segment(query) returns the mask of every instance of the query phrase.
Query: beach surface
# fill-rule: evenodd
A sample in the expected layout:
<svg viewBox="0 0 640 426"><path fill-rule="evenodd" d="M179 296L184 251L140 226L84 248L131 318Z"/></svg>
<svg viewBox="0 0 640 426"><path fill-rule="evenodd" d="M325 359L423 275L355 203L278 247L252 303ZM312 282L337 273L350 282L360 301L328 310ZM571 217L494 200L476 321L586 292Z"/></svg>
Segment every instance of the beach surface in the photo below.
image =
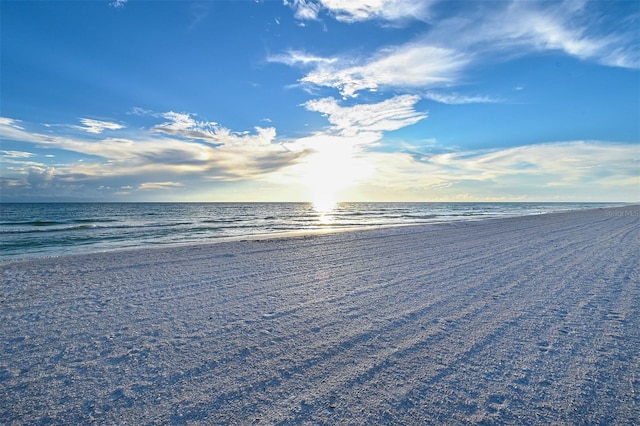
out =
<svg viewBox="0 0 640 426"><path fill-rule="evenodd" d="M110 252L0 264L0 424L363 424L634 424L640 417L640 206L519 217L168 248Z"/></svg>

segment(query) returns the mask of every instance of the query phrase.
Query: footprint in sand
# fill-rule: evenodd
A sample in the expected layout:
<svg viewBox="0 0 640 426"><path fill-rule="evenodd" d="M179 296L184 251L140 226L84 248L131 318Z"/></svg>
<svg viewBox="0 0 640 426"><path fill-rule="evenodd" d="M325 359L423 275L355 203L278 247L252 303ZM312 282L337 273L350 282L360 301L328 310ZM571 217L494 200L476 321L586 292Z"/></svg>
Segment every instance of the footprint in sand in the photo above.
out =
<svg viewBox="0 0 640 426"><path fill-rule="evenodd" d="M552 348L552 345L547 341L539 341L538 344L539 350L544 353L545 353L549 352Z"/></svg>
<svg viewBox="0 0 640 426"><path fill-rule="evenodd" d="M498 394L493 394L488 397L487 402L487 411L492 412L496 412L503 409L507 407L508 401L506 395Z"/></svg>

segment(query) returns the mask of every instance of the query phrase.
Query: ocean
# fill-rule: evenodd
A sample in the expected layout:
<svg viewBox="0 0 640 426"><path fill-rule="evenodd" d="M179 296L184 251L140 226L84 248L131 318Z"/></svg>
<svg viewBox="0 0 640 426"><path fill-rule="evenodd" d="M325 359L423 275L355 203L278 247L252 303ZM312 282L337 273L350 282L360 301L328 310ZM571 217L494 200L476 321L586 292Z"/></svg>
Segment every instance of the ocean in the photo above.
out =
<svg viewBox="0 0 640 426"><path fill-rule="evenodd" d="M558 211L624 205L620 203L339 203L331 210L318 210L310 203L36 203L0 203L0 260L11 260L157 246L214 242L229 239L299 232L317 232L346 229L431 223L548 213Z"/></svg>

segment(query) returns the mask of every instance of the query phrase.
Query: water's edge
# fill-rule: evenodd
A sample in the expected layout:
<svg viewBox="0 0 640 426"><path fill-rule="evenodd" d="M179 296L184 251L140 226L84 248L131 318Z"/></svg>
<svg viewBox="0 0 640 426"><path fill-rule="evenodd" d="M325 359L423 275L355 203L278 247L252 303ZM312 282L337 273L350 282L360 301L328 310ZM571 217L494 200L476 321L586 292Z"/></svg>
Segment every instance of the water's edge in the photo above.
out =
<svg viewBox="0 0 640 426"><path fill-rule="evenodd" d="M247 238L257 238L320 233L370 228L486 219L626 205L623 203L341 203L328 210L319 210L309 203L41 203L0 203L0 261L25 259L149 247L219 242Z"/></svg>

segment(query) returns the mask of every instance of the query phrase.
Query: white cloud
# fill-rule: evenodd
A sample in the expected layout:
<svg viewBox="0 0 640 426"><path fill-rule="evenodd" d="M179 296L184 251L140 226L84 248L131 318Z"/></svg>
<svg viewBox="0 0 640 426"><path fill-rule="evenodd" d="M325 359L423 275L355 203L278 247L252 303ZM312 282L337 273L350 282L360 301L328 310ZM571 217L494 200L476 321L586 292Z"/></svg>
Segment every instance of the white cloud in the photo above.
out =
<svg viewBox="0 0 640 426"><path fill-rule="evenodd" d="M311 66L321 64L329 64L337 62L337 58L326 58L310 54L297 50L290 50L285 53L274 55L267 57L267 62L282 63L291 66Z"/></svg>
<svg viewBox="0 0 640 426"><path fill-rule="evenodd" d="M462 156L455 159L461 163L464 168L478 172L486 178L494 179L506 175L532 175L536 176L545 175L553 178L558 181L574 184L578 182L595 181L605 181L609 175L637 177L639 156L638 151L638 145L613 143L605 143L597 141L573 141L541 144L517 147L472 155L466 158Z"/></svg>
<svg viewBox="0 0 640 426"><path fill-rule="evenodd" d="M355 97L362 90L399 89L405 90L449 88L463 81L468 68L476 63L508 59L538 51L558 51L577 58L617 67L640 68L640 45L637 41L637 23L639 14L623 26L611 18L606 22L602 2L585 3L572 1L556 2L514 2L468 3L468 7L456 10L455 16L447 11L431 19L429 28L414 40L402 45L381 48L367 57L359 58L338 54L331 57L322 57L298 51L290 51L284 54L272 56L267 60L310 69L299 81L303 84L337 89L343 97ZM335 0L322 0L319 5L345 20L352 21L397 16L409 16L413 2L373 0L346 2ZM446 103L488 102L493 98L471 97L449 97L436 93L431 97Z"/></svg>
<svg viewBox="0 0 640 426"><path fill-rule="evenodd" d="M374 104L360 104L349 107L341 107L335 98L325 98L306 102L304 106L309 110L319 112L326 116L338 134L351 136L364 132L379 132L396 130L414 124L427 117L427 113L415 111L415 104L421 99L417 96L402 95Z"/></svg>
<svg viewBox="0 0 640 426"><path fill-rule="evenodd" d="M277 142L274 128L257 128L251 132L233 132L218 125L195 120L191 114L162 113L164 130L140 131L130 139L120 138L84 139L76 136L44 134L28 130L31 124L8 119L0 121L0 131L4 138L43 149L61 149L88 156L72 161L57 160L55 167L31 161L28 148L3 151L3 175L0 180L3 190L23 197L28 192L45 194L55 188L57 193L74 194L81 188L94 188L95 193L134 194L138 191L181 189L180 194L190 194L192 183L209 187L212 180L241 181L266 184L276 195L305 185L321 194L329 188L336 194L354 199L358 196L390 200L441 200L464 199L487 200L496 198L549 200L558 195L559 199L593 200L633 200L640 184L638 145L595 141L559 142L480 151L452 151L430 155L431 147L420 154L420 147L408 146L413 152L384 152L380 150L383 133L416 123L425 118L427 113L415 110L419 97L402 95L378 103L344 106L334 98L322 98L303 104L307 109L324 114L331 125L326 130L301 138ZM213 136L201 130L209 125ZM295 197L304 197L306 193L300 190ZM214 146L210 143L211 137L218 141Z"/></svg>
<svg viewBox="0 0 640 426"><path fill-rule="evenodd" d="M127 114L137 115L144 116L148 115L150 116L154 116L155 114L153 111L138 107L133 107Z"/></svg>
<svg viewBox="0 0 640 426"><path fill-rule="evenodd" d="M46 188L49 184L53 178L56 171L54 167L42 167L34 166L29 168L27 177L26 179L30 187L39 189Z"/></svg>
<svg viewBox="0 0 640 426"><path fill-rule="evenodd" d="M611 66L634 68L640 67L640 51L637 41L637 24L625 28L617 22L605 24L606 11L601 10L603 2L579 2L573 1L551 2L531 2L513 1L511 2L498 2L494 8L478 8L462 14L445 18L436 23L426 36L427 42L446 45L461 51L479 54L491 54L507 52L511 55L522 55L535 51L561 51L568 55L585 60L590 60Z"/></svg>
<svg viewBox="0 0 640 426"><path fill-rule="evenodd" d="M461 151L436 154L424 154L370 150L377 140L375 136L366 144L357 144L348 136L321 133L294 141L293 148L305 147L312 150L313 154L304 158L302 162L283 168L269 178L274 182L285 185L305 185L317 194L330 189L341 198L356 201L378 200L383 201L489 201L493 200L512 201L566 200L585 201L637 201L637 189L640 185L638 145L595 141L579 141L550 143L481 151Z"/></svg>
<svg viewBox="0 0 640 426"><path fill-rule="evenodd" d="M10 119L12 118L2 117L0 115L0 126L8 126L19 129L23 128L17 124L18 122L19 124L20 120Z"/></svg>
<svg viewBox="0 0 640 426"><path fill-rule="evenodd" d="M407 154L397 153L389 154L375 153L377 167L382 171L390 186L406 189L413 187L421 187L424 191L434 185L456 186L459 182L471 182L482 183L487 187L497 187L511 183L516 188L541 190L546 187L562 185L580 191L595 190L613 186L613 182L626 182L627 190L640 183L640 178L637 173L638 159L638 145L591 141L575 141L540 144L493 150L445 153L419 158Z"/></svg>
<svg viewBox="0 0 640 426"><path fill-rule="evenodd" d="M348 60L319 63L317 67L300 80L304 83L309 83L320 86L337 88L344 97L355 97L358 91L366 90L375 91L382 87L409 88L423 88L448 86L456 82L462 70L469 62L471 58L450 49L417 43L382 49L371 58L355 66L348 65L353 61Z"/></svg>
<svg viewBox="0 0 640 426"><path fill-rule="evenodd" d="M412 19L424 20L427 18L429 9L433 1L423 0L419 1L411 0L354 0L346 2L339 0L321 0L322 5L333 14L338 21L353 22L374 19L379 19L389 21L397 21L411 18Z"/></svg>
<svg viewBox="0 0 640 426"><path fill-rule="evenodd" d="M194 128L198 126L198 122L191 117L190 114L184 113L178 113L171 111L160 115L164 118L170 120L155 127L156 130L170 132L179 132L189 130Z"/></svg>
<svg viewBox="0 0 640 426"><path fill-rule="evenodd" d="M430 6L435 1L423 0L419 1L411 0L351 0L347 1L339 0L320 0L316 2L308 0L296 0L289 2L285 0L284 4L290 6L294 11L294 16L301 20L317 20L320 12L324 11L339 21L352 23L353 22L375 19L386 21L400 21L408 19L414 19L423 20L427 19Z"/></svg>
<svg viewBox="0 0 640 426"><path fill-rule="evenodd" d="M115 0L108 4L111 6L115 8L122 8L126 4L128 0Z"/></svg>
<svg viewBox="0 0 640 426"><path fill-rule="evenodd" d="M209 143L214 145L223 151L228 150L232 147L235 149L240 149L249 148L255 152L270 151L274 149L279 150L279 146L273 143L276 136L276 130L272 127L265 128L256 126L254 129L255 134L250 134L250 132L234 132L222 126L215 122L203 121L198 121L192 118L191 114L183 113L168 112L160 115L169 121L153 127L151 131L168 134L177 137L190 139Z"/></svg>
<svg viewBox="0 0 640 426"><path fill-rule="evenodd" d="M292 0L290 1L284 0L284 5L290 6L294 11L294 15L296 19L305 20L317 20L320 9L320 5L310 0Z"/></svg>
<svg viewBox="0 0 640 426"><path fill-rule="evenodd" d="M19 151L8 151L4 150L0 152L4 158L29 158L35 156L35 154L29 152Z"/></svg>
<svg viewBox="0 0 640 426"><path fill-rule="evenodd" d="M164 182L145 182L139 185L137 189L144 190L159 190L174 189L179 188L185 186L181 183L177 182L166 181ZM131 187L124 187L120 189L127 189L125 190L134 189Z"/></svg>
<svg viewBox="0 0 640 426"><path fill-rule="evenodd" d="M275 129L255 127L254 132L232 132L213 123L195 121L190 114L171 113L161 114L168 121L153 128L151 132L143 132L136 134L134 139L116 138L106 138L99 140L78 138L73 136L44 134L27 130L8 124L0 124L0 131L4 137L24 143L35 144L44 149L60 149L99 158L84 159L80 162L59 165L57 174L66 174L84 179L100 179L112 176L141 176L158 173L165 177L169 175L198 175L205 179L239 180L256 179L297 161L305 152L293 152L274 142L276 135Z"/></svg>
<svg viewBox="0 0 640 426"><path fill-rule="evenodd" d="M425 118L427 113L415 111L415 105L419 100L418 96L402 95L378 103L343 106L334 98L324 98L306 102L304 106L308 110L322 113L331 124L329 128L306 137L289 141L283 145L293 152L306 152L299 162L280 170L271 177L271 181L289 185L304 185L315 205L327 207L336 201L347 190L358 183L364 181L374 173L373 165L367 160L368 150L380 143L384 132L396 130L416 123Z"/></svg>
<svg viewBox="0 0 640 426"><path fill-rule="evenodd" d="M106 130L119 130L125 127L117 123L104 121L85 118L81 118L80 121L82 124L82 126L71 126L74 128L85 131L89 133L95 134L99 134Z"/></svg>
<svg viewBox="0 0 640 426"><path fill-rule="evenodd" d="M576 22L580 16L580 9L568 8L566 3L553 4L549 7L545 8L514 2L499 16L500 26L497 21L493 27L494 31L487 34L496 39L500 39L517 46L528 45L537 50L561 50L568 54L582 59L593 58L601 56L601 52L611 44L610 36L591 37L587 34L589 26Z"/></svg>
<svg viewBox="0 0 640 426"><path fill-rule="evenodd" d="M435 91L427 91L424 95L425 98L441 103L448 104L461 104L484 103L496 103L501 102L501 100L487 96L469 96L463 95L456 93L443 93Z"/></svg>
<svg viewBox="0 0 640 426"><path fill-rule="evenodd" d="M578 201L588 200L625 199L636 196L640 178L638 174L638 145L594 141L573 141L530 145L504 149L453 152L420 157L403 153L370 152L367 159L375 165L376 173L370 183L382 192L391 193L394 189L397 198L430 200L455 199L458 195L473 193L476 200L490 199L499 195L514 199L519 197L549 200L553 194L559 194L564 200L576 197Z"/></svg>

